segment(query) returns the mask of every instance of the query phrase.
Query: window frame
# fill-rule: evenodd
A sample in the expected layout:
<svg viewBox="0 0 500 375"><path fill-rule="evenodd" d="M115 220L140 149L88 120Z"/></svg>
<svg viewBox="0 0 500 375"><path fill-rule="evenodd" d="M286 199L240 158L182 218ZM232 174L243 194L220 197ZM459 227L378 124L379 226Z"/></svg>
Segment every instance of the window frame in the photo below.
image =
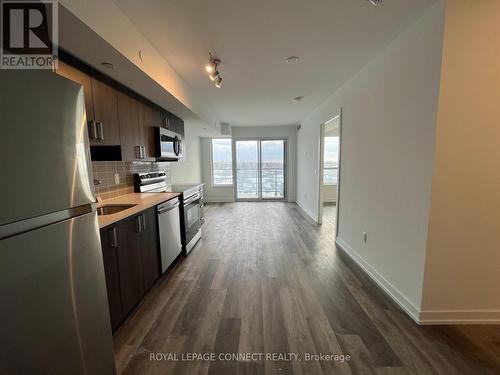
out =
<svg viewBox="0 0 500 375"><path fill-rule="evenodd" d="M210 159L211 181L211 187L234 187L234 174L233 172L234 168L233 145L232 138L222 137L218 138L210 138ZM215 183L214 174L215 170L223 170L221 169L214 169L213 148L213 140L228 140L230 144L230 150L231 170L230 168L231 174L231 183Z"/></svg>
<svg viewBox="0 0 500 375"><path fill-rule="evenodd" d="M335 167L325 167L325 160L323 160L323 174L322 179L324 187L325 186L338 186L338 178L339 160L337 160L337 166ZM325 171L327 171L328 170L336 170L337 182L335 183L329 183L325 182ZM339 146L340 148L340 136L324 136L324 151L323 151L326 155L326 138L338 138ZM336 158L339 159L339 157Z"/></svg>

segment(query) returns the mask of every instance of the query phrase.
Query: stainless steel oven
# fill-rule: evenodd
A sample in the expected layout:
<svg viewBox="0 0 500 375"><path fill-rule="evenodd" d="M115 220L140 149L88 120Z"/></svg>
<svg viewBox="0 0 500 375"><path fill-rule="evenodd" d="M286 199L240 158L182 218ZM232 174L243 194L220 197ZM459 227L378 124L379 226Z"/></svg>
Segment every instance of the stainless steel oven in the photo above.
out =
<svg viewBox="0 0 500 375"><path fill-rule="evenodd" d="M183 147L184 147L182 138L180 135L166 129L159 127L154 127L155 149L155 155L156 159L161 160L168 160L173 161L181 159L183 156Z"/></svg>
<svg viewBox="0 0 500 375"><path fill-rule="evenodd" d="M198 189L182 193L184 196L183 201L184 223L184 231L185 237L184 242L185 254L187 255L198 241L201 237L201 228L203 220L203 192L201 186Z"/></svg>

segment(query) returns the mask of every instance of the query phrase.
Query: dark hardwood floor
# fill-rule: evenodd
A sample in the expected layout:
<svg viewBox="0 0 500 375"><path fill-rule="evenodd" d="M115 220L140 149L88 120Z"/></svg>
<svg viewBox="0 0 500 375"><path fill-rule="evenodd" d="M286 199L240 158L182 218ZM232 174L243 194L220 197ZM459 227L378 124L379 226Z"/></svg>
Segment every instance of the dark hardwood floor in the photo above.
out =
<svg viewBox="0 0 500 375"><path fill-rule="evenodd" d="M410 374L500 374L500 326L418 326L409 318L353 263L334 244L334 206L325 207L325 222L321 227L303 217L294 204L264 202L207 205L206 224L203 229L203 237L189 257L180 260L171 271L158 282L141 304L115 335L115 354L119 373L132 374L375 374L381 375ZM150 361L150 353L177 353L180 359L181 353L200 353L204 352L223 353L300 353L301 361L250 361ZM305 353L343 354L352 356L349 362L321 361L305 361Z"/></svg>

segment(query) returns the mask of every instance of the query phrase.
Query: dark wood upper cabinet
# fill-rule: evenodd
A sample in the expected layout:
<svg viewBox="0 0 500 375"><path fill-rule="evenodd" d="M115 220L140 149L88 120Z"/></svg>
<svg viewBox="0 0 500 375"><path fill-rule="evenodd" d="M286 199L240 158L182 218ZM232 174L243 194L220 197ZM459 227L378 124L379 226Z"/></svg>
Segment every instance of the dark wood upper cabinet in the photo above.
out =
<svg viewBox="0 0 500 375"><path fill-rule="evenodd" d="M156 206L143 212L142 225L142 230L140 233L140 238L139 242L141 248L140 252L142 256L144 286L147 291L152 287L154 283L161 275L158 231L157 226L157 221Z"/></svg>
<svg viewBox="0 0 500 375"><path fill-rule="evenodd" d="M183 137L185 136L184 123L184 121L180 118L176 116L175 117L175 132L179 134Z"/></svg>
<svg viewBox="0 0 500 375"><path fill-rule="evenodd" d="M84 92L85 101L85 105L87 120L90 121L94 120L94 112L92 98L92 87L91 82L90 71L82 67L81 70L74 67L64 62L59 60L58 65L57 73L62 76L67 78L83 86Z"/></svg>
<svg viewBox="0 0 500 375"><path fill-rule="evenodd" d="M139 122L139 112L138 103L136 99L120 91L117 91L119 124L120 128L120 142L122 159L127 160L142 159L143 153L141 149L141 144Z"/></svg>
<svg viewBox="0 0 500 375"><path fill-rule="evenodd" d="M117 247L117 239L115 226L101 229L100 233L104 267L110 317L111 324L113 332L117 328L124 318L121 301L120 286L118 266Z"/></svg>
<svg viewBox="0 0 500 375"><path fill-rule="evenodd" d="M92 98L94 110L94 120L96 123L96 137L90 136L90 145L120 145L120 136L117 100L117 90L108 83L94 77L92 77Z"/></svg>
<svg viewBox="0 0 500 375"><path fill-rule="evenodd" d="M166 112L166 122L165 120L166 125L165 127L169 130L176 133L182 135L184 138L184 121L175 115L169 112Z"/></svg>
<svg viewBox="0 0 500 375"><path fill-rule="evenodd" d="M116 224L116 229L118 241L117 253L119 272L120 287L123 312L126 316L140 300L145 292L143 274L142 259L140 251L139 237L138 234L140 230L140 215L122 220Z"/></svg>
<svg viewBox="0 0 500 375"><path fill-rule="evenodd" d="M65 61L59 60L57 73L82 85L84 90L85 102L88 124L89 144L90 142L92 160L120 160L124 161L141 160L155 160L155 150L154 127L163 127L184 137L184 121L178 117L137 94L131 90L64 52L61 52L61 56Z"/></svg>
<svg viewBox="0 0 500 375"><path fill-rule="evenodd" d="M139 120L140 138L141 144L144 148L144 155L146 159L155 157L154 131L154 127L160 125L155 125L155 112L154 108L146 103L142 102L138 102L139 108Z"/></svg>
<svg viewBox="0 0 500 375"><path fill-rule="evenodd" d="M166 111L159 107L156 107L154 112L155 118L154 117L155 126L166 128L167 116L167 115Z"/></svg>

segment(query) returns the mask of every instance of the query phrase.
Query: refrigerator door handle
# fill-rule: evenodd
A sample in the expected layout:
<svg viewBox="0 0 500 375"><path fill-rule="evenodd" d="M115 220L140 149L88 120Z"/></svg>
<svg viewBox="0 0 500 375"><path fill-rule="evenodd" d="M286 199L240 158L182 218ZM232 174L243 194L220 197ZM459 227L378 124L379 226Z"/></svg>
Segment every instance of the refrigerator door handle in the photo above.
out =
<svg viewBox="0 0 500 375"><path fill-rule="evenodd" d="M30 231L60 222L75 217L84 215L95 211L95 204L89 204L58 211L44 215L23 220L8 224L0 225L0 240Z"/></svg>

